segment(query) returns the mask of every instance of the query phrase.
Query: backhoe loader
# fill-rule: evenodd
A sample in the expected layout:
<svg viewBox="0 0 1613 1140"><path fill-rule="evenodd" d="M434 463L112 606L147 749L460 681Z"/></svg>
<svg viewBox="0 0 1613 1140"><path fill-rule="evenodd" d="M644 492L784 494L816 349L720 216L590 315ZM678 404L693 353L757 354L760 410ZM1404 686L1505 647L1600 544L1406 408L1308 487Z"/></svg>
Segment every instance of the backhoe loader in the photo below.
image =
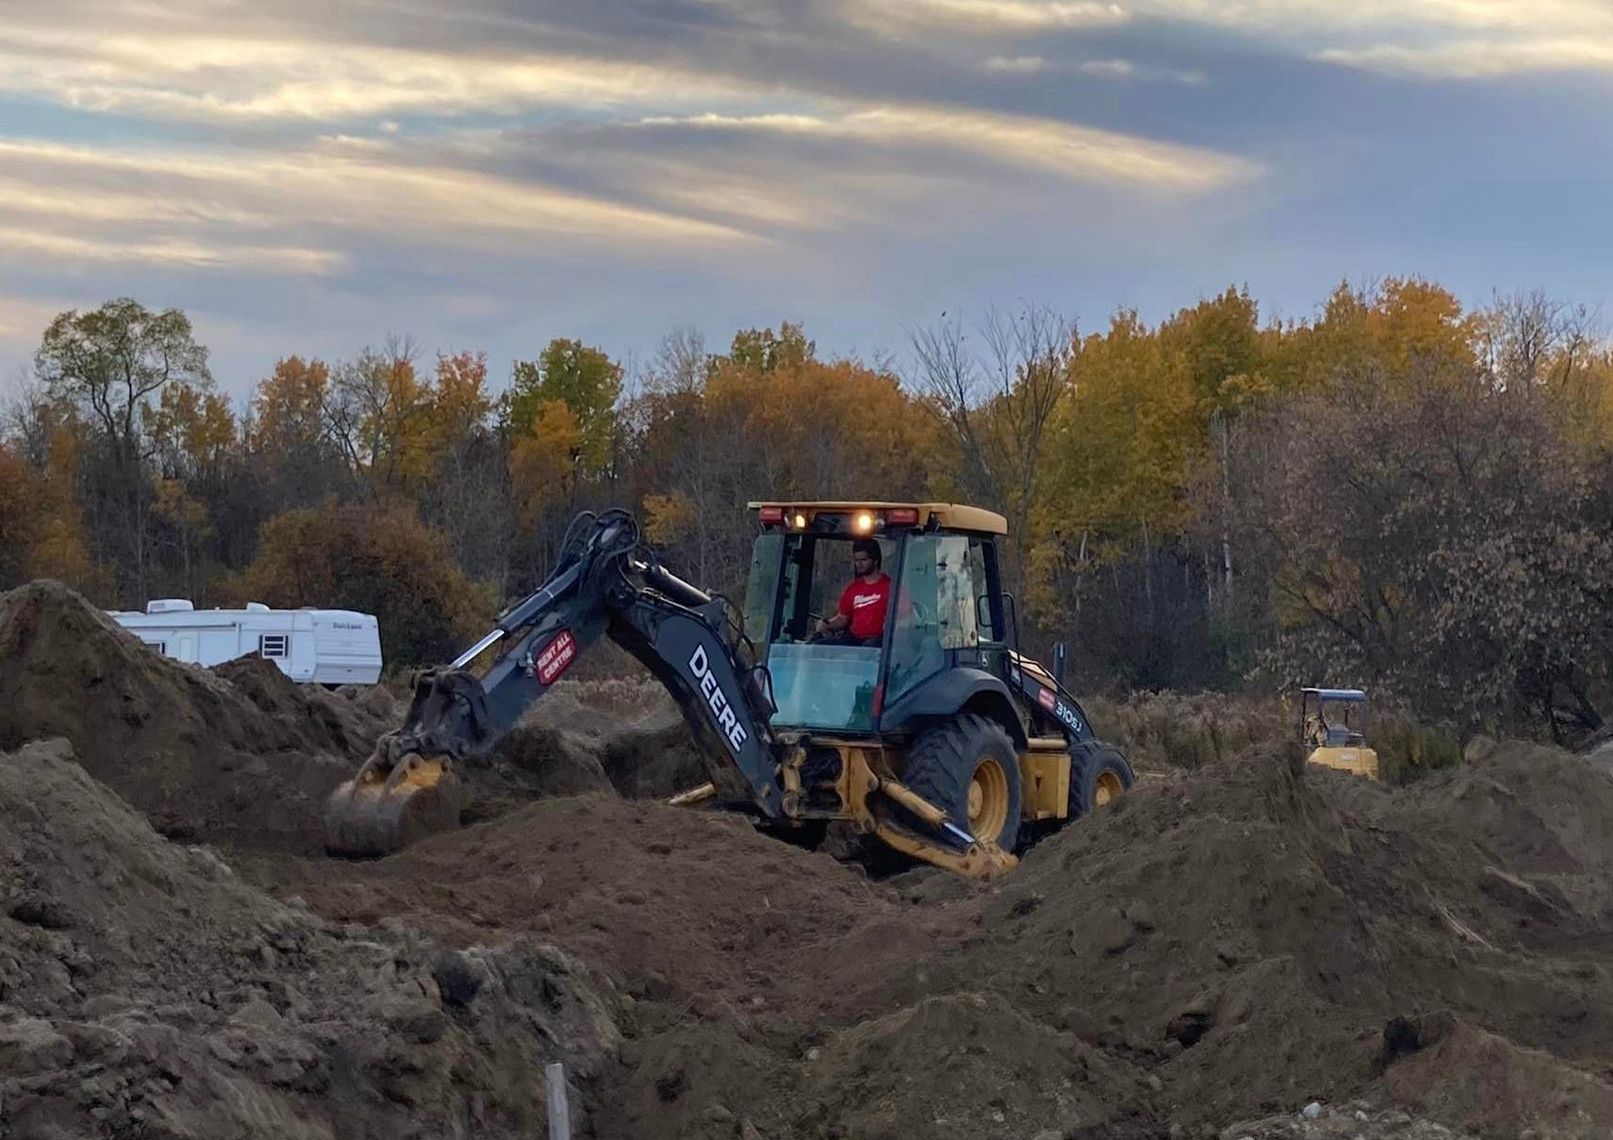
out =
<svg viewBox="0 0 1613 1140"><path fill-rule="evenodd" d="M673 694L704 753L711 782L674 799L685 804L711 800L753 814L760 826L808 841L837 819L904 855L980 879L1007 871L1033 839L1122 795L1133 784L1133 770L1117 750L1097 739L1082 708L1055 674L1019 652L1014 600L1001 586L997 540L1007 533L1003 516L977 508L940 503L760 502L749 504L757 525L744 610L675 576L644 546L634 516L619 509L576 517L555 568L539 589L501 614L495 627L448 666L419 674L405 723L379 741L374 755L326 802L327 850L340 856L382 856L427 834L459 825L458 766L479 760L600 636L608 636L640 661ZM849 555L856 546L862 572L872 560L886 577L882 620L863 618L863 636L827 635L853 571Z"/></svg>

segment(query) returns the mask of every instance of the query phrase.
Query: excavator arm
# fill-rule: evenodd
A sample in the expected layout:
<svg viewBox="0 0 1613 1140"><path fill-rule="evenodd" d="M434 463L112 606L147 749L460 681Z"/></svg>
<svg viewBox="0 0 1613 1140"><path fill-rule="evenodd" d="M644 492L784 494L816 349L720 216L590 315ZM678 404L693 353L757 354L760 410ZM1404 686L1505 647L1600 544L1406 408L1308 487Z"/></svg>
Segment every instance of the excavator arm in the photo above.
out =
<svg viewBox="0 0 1613 1140"><path fill-rule="evenodd" d="M726 801L741 803L769 819L782 813L782 795L768 723L772 707L750 661L742 634L729 620L727 604L666 571L641 544L637 523L627 511L581 514L570 527L555 569L538 589L500 614L495 627L448 666L420 673L404 725L383 737L358 774L333 792L326 805L326 847L332 854L371 856L395 851L423 835L457 826L460 802L456 765L483 759L531 706L602 636L609 636L648 668L673 695L703 749L713 786ZM496 650L492 662L476 672L471 664Z"/></svg>

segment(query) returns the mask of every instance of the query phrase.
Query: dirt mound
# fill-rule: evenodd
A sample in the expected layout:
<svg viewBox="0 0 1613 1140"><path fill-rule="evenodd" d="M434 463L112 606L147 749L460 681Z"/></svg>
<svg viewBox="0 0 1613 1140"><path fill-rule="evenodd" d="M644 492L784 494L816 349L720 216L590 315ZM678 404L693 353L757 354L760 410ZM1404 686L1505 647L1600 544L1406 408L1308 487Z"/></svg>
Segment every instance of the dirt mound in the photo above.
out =
<svg viewBox="0 0 1613 1140"><path fill-rule="evenodd" d="M923 869L871 883L860 869L774 841L741 817L618 797L666 794L699 779L677 710L640 682L558 685L503 746L488 772L508 781L498 817L367 865L289 855L318 822L317 802L397 710L290 685L260 661L209 673L156 658L69 592L38 584L0 599L0 746L60 734L82 749L83 764L172 834L228 839L243 878L270 885L282 904L246 888L213 856L164 844L55 746L0 758L0 843L8 917L0 925L0 1121L23 1135L131 1134L432 1135L534 1131L541 1060L565 1053L596 1136L719 1139L957 1135L991 1139L1444 1135L1444 1130L1588 1137L1613 1130L1613 1022L1594 1013L1613 1005L1613 779L1582 758L1514 743L1399 789L1316 768L1259 715L1228 728L1211 702L1175 737L1165 699L1139 704L1133 728L1159 755L1154 772L1128 797L1036 846L1012 876L984 886ZM514 807L522 796L590 791Z"/></svg>
<svg viewBox="0 0 1613 1140"><path fill-rule="evenodd" d="M73 591L53 582L35 582L0 597L0 750L55 736L67 738L90 772L144 812L158 830L174 838L224 840L310 851L320 849L320 807L325 796L354 770L371 745L361 709L337 696L301 692L266 662L240 662L219 672L181 664L156 654Z"/></svg>
<svg viewBox="0 0 1613 1140"><path fill-rule="evenodd" d="M676 705L658 681L616 678L598 681L560 681L525 713L520 723L497 744L487 761L465 766L463 776L471 797L466 820L483 820L502 815L533 799L613 791L627 798L664 799L708 780L702 753Z"/></svg>
<svg viewBox="0 0 1613 1140"><path fill-rule="evenodd" d="M1605 780L1564 755L1530 756L1504 750L1482 768L1431 778L1412 795L1297 765L1296 753L1230 768L1209 779L1170 779L1037 850L988 911L988 924L1004 934L960 964L964 975L1018 957L1004 984L1045 995L1082 1037L1146 1060L1158 1075L1171 1120L1213 1121L1268 1100L1274 1108L1313 1097L1336 1101L1370 1080L1386 1014L1432 1006L1450 1008L1517 1041L1587 1061L1613 1052L1613 1027L1582 1014L1613 999L1606 969L1585 963L1612 950L1601 910L1588 906L1608 843L1585 837L1604 817ZM1005 943L1025 940L1072 951L1035 960L1012 955ZM1526 855L1552 847L1578 850L1578 859L1555 859L1546 873ZM1493 815L1493 800L1463 792L1481 786L1507 799L1508 812Z"/></svg>
<svg viewBox="0 0 1613 1140"><path fill-rule="evenodd" d="M1208 773L1163 781L1035 851L985 912L994 937L947 972L954 985L1002 963L997 985L1024 994L1082 1038L1140 1059L1160 1078L1162 1106L1174 1121L1198 1126L1258 1108L1343 1100L1374 1078L1383 1025L1399 1013L1446 1007L1521 1044L1586 1061L1613 1054L1613 1024L1583 1014L1613 1001L1613 982L1601 964L1613 947L1599 913L1581 906L1573 877L1595 878L1607 841L1578 843L1584 829L1600 827L1604 778L1568 758L1500 754L1479 769L1430 778L1412 795L1301 765L1291 751ZM1545 845L1547 835L1580 847L1582 861L1554 861L1548 878L1523 855ZM1511 812L1496 819L1489 800L1462 794L1464 787L1505 788ZM1039 957L1013 951L1025 943L1047 948Z"/></svg>
<svg viewBox="0 0 1613 1140"><path fill-rule="evenodd" d="M1460 1124L1485 1135L1532 1135L1542 1140L1613 1135L1613 1084L1573 1067L1544 1051L1525 1049L1468 1023L1443 1014L1404 1024L1401 1035L1415 1039L1416 1053L1391 1067L1384 1078L1389 1094L1398 1104Z"/></svg>
<svg viewBox="0 0 1613 1140"><path fill-rule="evenodd" d="M26 1140L88 1136L304 1138L471 1135L524 1139L541 1133L544 1062L562 1059L581 1087L595 1087L617 1042L618 1001L610 987L561 951L529 941L452 951L404 930L335 925L244 885L211 851L166 843L123 803L89 778L64 743L52 741L0 757L0 1091L0 1135Z"/></svg>
<svg viewBox="0 0 1613 1140"><path fill-rule="evenodd" d="M70 740L90 771L142 810L162 833L181 840L199 839L313 853L322 848L322 800L370 754L377 737L401 724L407 706L381 686L332 692L291 682L273 663L251 656L207 670L160 657L66 586L37 581L0 598L0 749L59 735ZM673 702L652 679L563 682L538 703L486 762L465 766L469 820L495 817L536 798L614 789L627 796L666 797L706 780L698 749Z"/></svg>
<svg viewBox="0 0 1613 1140"><path fill-rule="evenodd" d="M1188 773L1165 773L1121 802L1036 847L1012 877L986 887L923 870L875 884L826 859L773 843L739 819L600 798L547 802L371 866L340 870L280 859L263 872L337 920L395 914L462 943L500 930L531 931L604 968L634 999L599 1126L617 1136L733 1137L747 1125L762 1137L964 1135L983 1137L1200 1135L1269 1114L1270 1135L1327 1136L1348 1125L1330 1108L1316 1121L1294 1115L1313 1100L1327 1107L1376 1096L1368 1122L1385 1136L1402 1116L1430 1136L1493 1120L1452 1101L1387 1101L1400 1071L1437 1062L1437 1046L1389 1057L1384 1030L1429 1008L1446 1009L1516 1050L1537 1051L1572 1075L1613 1055L1613 1025L1586 1013L1613 1003L1613 944L1596 889L1608 856L1602 826L1606 777L1573 758L1503 746L1481 766L1433 775L1404 791L1304 766L1296 750L1280 746Z"/></svg>
<svg viewBox="0 0 1613 1140"><path fill-rule="evenodd" d="M1330 1106L1312 1102L1299 1112L1282 1114L1256 1121L1240 1122L1221 1131L1218 1140L1477 1140L1473 1133L1456 1131L1426 1119L1416 1118L1401 1110L1375 1108L1366 1102L1357 1102L1344 1106Z"/></svg>
<svg viewBox="0 0 1613 1140"><path fill-rule="evenodd" d="M380 685L366 689L348 686L333 693L320 686L295 684L273 661L250 655L214 666L209 672L227 682L256 707L293 731L304 749L362 759L370 753L378 736L398 725L402 711Z"/></svg>
<svg viewBox="0 0 1613 1140"><path fill-rule="evenodd" d="M609 786L628 798L665 798L705 782L708 778L701 751L675 702L657 680L645 677L582 682L562 681L534 705L522 722L522 729L551 734L564 740L567 747L594 756Z"/></svg>
<svg viewBox="0 0 1613 1140"><path fill-rule="evenodd" d="M384 860L359 864L263 857L250 860L249 869L336 920L373 922L393 915L460 945L511 932L540 935L603 969L634 997L688 1004L713 1016L734 1012L744 1020L785 1018L805 1023L855 1014L870 995L862 990L865 973L878 980L875 963L901 963L944 934L946 926L823 854L797 849L761 833L744 817L720 811L693 811L603 794L536 802L495 821L432 838ZM851 952L866 966L836 986L821 986L817 968Z"/></svg>
<svg viewBox="0 0 1613 1140"><path fill-rule="evenodd" d="M1613 921L1613 852L1606 821L1613 818L1613 779L1604 771L1567 752L1511 740L1497 746L1483 762L1417 783L1389 801L1391 816L1399 826L1436 832L1445 843L1468 839L1482 846L1490 861L1522 876L1546 892L1565 891L1573 896L1573 905L1601 928Z"/></svg>

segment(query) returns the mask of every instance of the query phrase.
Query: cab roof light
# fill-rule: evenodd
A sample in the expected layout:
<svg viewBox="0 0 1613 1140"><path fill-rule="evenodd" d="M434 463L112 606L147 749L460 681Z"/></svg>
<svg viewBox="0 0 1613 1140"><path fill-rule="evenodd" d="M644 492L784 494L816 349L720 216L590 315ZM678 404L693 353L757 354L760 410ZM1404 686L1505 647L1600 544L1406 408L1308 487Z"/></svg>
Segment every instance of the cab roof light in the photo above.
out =
<svg viewBox="0 0 1613 1140"><path fill-rule="evenodd" d="M760 508L758 513L759 521L764 524L775 524L782 523L784 518L784 508L779 506L765 506Z"/></svg>
<svg viewBox="0 0 1613 1140"><path fill-rule="evenodd" d="M885 521L890 525L917 525L919 521L919 510L915 507L891 508L885 512Z"/></svg>

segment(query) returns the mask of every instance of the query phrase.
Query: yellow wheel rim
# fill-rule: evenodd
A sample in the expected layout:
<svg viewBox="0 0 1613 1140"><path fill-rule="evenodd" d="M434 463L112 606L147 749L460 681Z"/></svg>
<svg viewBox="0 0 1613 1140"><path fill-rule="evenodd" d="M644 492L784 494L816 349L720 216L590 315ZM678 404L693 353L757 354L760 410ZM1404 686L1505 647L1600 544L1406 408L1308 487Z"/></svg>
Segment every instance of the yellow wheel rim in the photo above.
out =
<svg viewBox="0 0 1613 1140"><path fill-rule="evenodd" d="M1124 793L1124 788L1118 775L1112 771L1106 771L1099 774L1095 788L1093 808L1102 807L1119 798Z"/></svg>
<svg viewBox="0 0 1613 1140"><path fill-rule="evenodd" d="M993 757L982 757L977 761L968 790L969 831L976 837L994 840L1001 834L1008 820L1009 794L1008 778L1000 762Z"/></svg>

